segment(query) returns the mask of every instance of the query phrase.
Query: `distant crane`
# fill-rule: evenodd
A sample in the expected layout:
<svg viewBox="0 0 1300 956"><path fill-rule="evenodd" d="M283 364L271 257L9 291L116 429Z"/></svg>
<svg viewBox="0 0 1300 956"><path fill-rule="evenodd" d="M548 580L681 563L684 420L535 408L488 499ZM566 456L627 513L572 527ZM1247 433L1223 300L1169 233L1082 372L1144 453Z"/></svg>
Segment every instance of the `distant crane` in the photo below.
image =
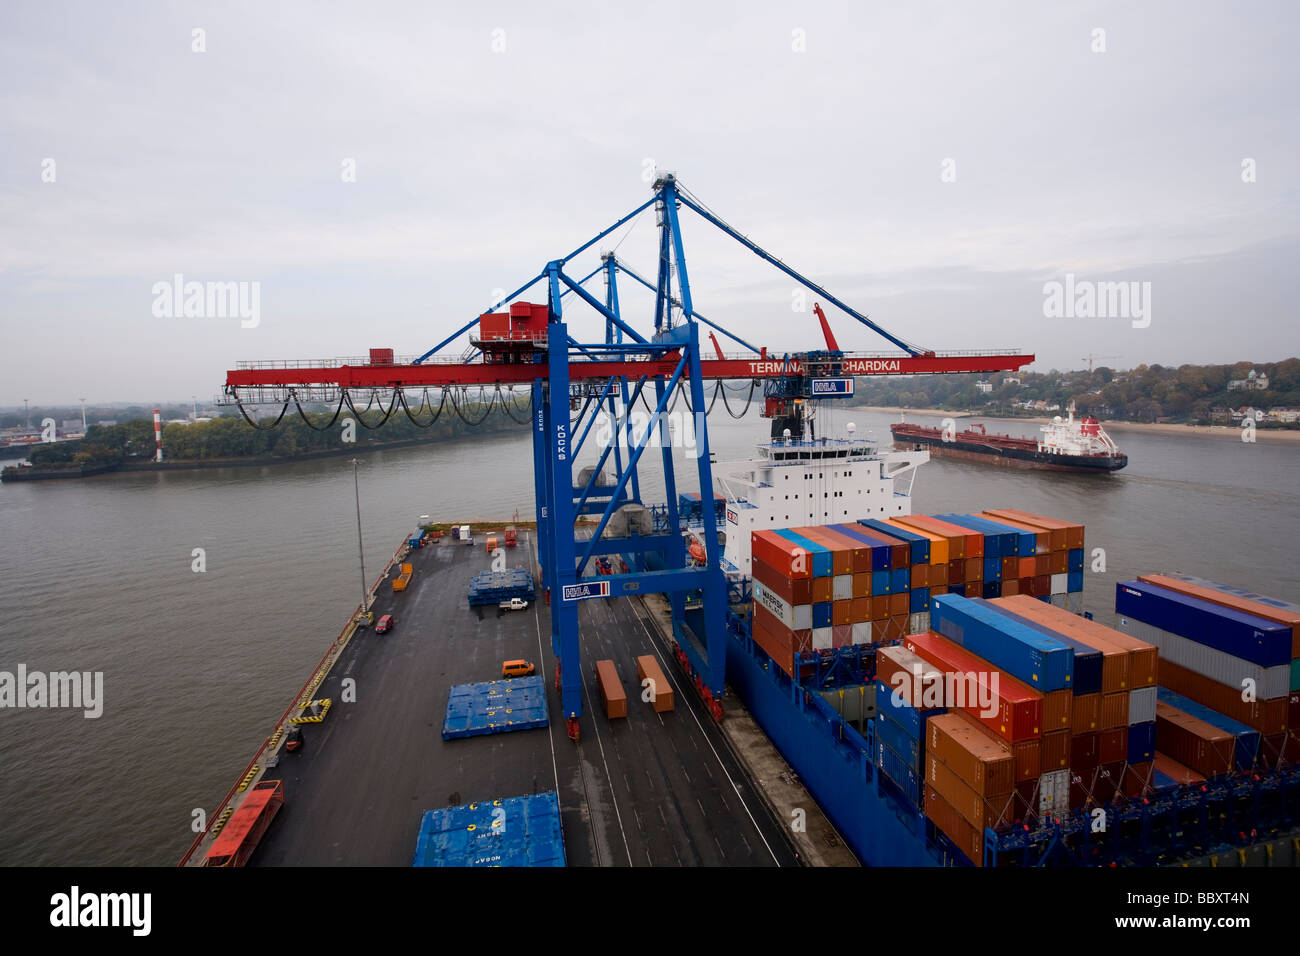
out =
<svg viewBox="0 0 1300 956"><path fill-rule="evenodd" d="M1101 355L1091 354L1083 359L1088 362L1088 370L1090 374L1094 369L1094 360L1117 359L1122 356L1117 355Z"/></svg>

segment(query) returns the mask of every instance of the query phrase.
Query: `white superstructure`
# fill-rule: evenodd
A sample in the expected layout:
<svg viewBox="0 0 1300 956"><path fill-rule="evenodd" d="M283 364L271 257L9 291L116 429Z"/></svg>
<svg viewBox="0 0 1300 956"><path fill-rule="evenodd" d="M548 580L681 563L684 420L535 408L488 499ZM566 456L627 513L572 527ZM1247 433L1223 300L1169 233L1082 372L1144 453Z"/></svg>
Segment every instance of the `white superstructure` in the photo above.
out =
<svg viewBox="0 0 1300 956"><path fill-rule="evenodd" d="M911 513L911 491L916 468L930 459L927 451L878 453L878 445L872 438L851 438L807 441L778 440L757 444L757 457L745 462L715 464L714 477L718 490L727 498L723 570L749 575L751 566L751 533L758 530L843 523L871 517L884 518Z"/></svg>
<svg viewBox="0 0 1300 956"><path fill-rule="evenodd" d="M1071 456L1098 455L1119 455L1118 447L1095 418L1085 417L1077 422L1074 417L1075 406L1072 401L1068 407L1068 418L1063 420L1057 415L1051 423L1040 428L1043 434L1038 443L1038 451L1043 452Z"/></svg>

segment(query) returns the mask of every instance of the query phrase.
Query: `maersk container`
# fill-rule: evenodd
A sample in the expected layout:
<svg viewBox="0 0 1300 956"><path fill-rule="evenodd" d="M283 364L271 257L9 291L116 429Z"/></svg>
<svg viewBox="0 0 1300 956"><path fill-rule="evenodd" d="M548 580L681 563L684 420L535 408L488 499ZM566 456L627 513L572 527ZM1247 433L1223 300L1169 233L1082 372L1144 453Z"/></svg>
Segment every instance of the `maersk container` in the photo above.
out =
<svg viewBox="0 0 1300 956"><path fill-rule="evenodd" d="M808 551L811 561L813 577L831 577L833 572L833 554L829 549L793 531L786 529L773 529L774 533L803 548Z"/></svg>
<svg viewBox="0 0 1300 956"><path fill-rule="evenodd" d="M1231 734L1237 739L1234 749L1234 764L1238 770L1249 770L1254 766L1259 752L1261 736L1257 730L1217 712L1200 703L1178 694L1161 686L1158 690L1159 700Z"/></svg>
<svg viewBox="0 0 1300 956"><path fill-rule="evenodd" d="M770 589L756 580L752 580L751 585L753 601L769 611L788 628L792 630L805 630L813 627L813 616L812 605L791 605Z"/></svg>
<svg viewBox="0 0 1300 956"><path fill-rule="evenodd" d="M1292 636L1289 627L1136 580L1128 580L1116 584L1116 613L1148 624L1266 668L1290 664Z"/></svg>
<svg viewBox="0 0 1300 956"><path fill-rule="evenodd" d="M921 535L875 519L859 519L858 524L864 527L899 539L908 542L910 547L910 564L930 564L930 540Z"/></svg>
<svg viewBox="0 0 1300 956"><path fill-rule="evenodd" d="M1128 719L1129 725L1154 721L1156 717L1157 687L1153 686L1133 689L1129 694Z"/></svg>
<svg viewBox="0 0 1300 956"><path fill-rule="evenodd" d="M1104 656L1101 650L1084 643L1043 623L1038 622L999 605L987 604L990 609L1000 615L1037 631L1043 635L1061 642L1073 648L1073 668L1072 691L1075 697L1102 692L1102 679ZM1154 719L1154 712L1149 719Z"/></svg>
<svg viewBox="0 0 1300 956"><path fill-rule="evenodd" d="M1157 646L1160 659L1168 661L1222 684L1240 688L1242 680L1248 678L1254 681L1257 699L1270 699L1288 696L1289 691L1290 665L1266 668L1246 660L1225 653L1207 645L1164 630L1136 619L1121 616L1117 618L1118 630Z"/></svg>
<svg viewBox="0 0 1300 956"><path fill-rule="evenodd" d="M1127 759L1129 764L1133 765L1154 759L1156 731L1156 722L1152 721L1129 725L1128 730Z"/></svg>
<svg viewBox="0 0 1300 956"><path fill-rule="evenodd" d="M1072 688L1074 648L1059 640L1045 635L1006 617L979 601L948 594L932 599L932 626L944 636L982 658L1002 668L1040 692Z"/></svg>
<svg viewBox="0 0 1300 956"><path fill-rule="evenodd" d="M884 713L879 713L876 719L875 729L876 737L905 761L919 776L922 771L921 759L922 755L922 742L907 733L905 729L897 724Z"/></svg>
<svg viewBox="0 0 1300 956"><path fill-rule="evenodd" d="M909 613L914 615L929 611L930 607L930 592L929 588L920 588L910 591L909 606Z"/></svg>

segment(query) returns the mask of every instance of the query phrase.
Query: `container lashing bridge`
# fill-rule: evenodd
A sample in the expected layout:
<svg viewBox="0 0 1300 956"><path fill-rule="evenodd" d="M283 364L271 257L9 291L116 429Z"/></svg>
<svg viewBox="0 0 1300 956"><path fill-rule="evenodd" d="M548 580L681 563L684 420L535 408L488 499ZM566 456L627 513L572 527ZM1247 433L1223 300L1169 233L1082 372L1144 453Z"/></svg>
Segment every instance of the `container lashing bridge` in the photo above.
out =
<svg viewBox="0 0 1300 956"><path fill-rule="evenodd" d="M682 526L667 415L680 393L696 418L694 481L704 502L712 501L714 484L705 418L720 395L731 413L725 381L750 382L749 399L760 382L764 389L763 415L772 419L773 436L802 439L800 403L851 393L854 375L1011 371L1032 362L1034 356L1011 350L942 353L926 350L896 337L751 241L708 209L669 172L658 176L649 199L562 258L552 260L527 282L418 357L398 363L389 350L372 350L370 361L246 362L227 374L224 401L237 405L251 424L266 428L244 406L282 403L276 425L293 404L311 427L330 428L345 408L358 412L352 396L367 396L366 408L385 406L381 396L390 395L383 422L400 407L416 425L431 425L448 405L466 421L466 406L484 418L495 403L518 421L531 423L541 584L548 591L552 648L558 660L557 679L569 736L578 740L583 706L578 607L585 600L662 592L670 600L675 656L718 721L725 678L727 583L721 564L720 517L713 508L702 508L705 563L691 562ZM819 297L881 336L899 351L867 354L841 351L818 304L827 349L774 358L695 309L679 213L684 207ZM600 264L580 280L565 272L573 260L653 206L658 226L658 273L652 282L611 252L600 253ZM643 504L640 471L653 436L658 433L666 496L667 532L656 531ZM619 275L654 293L653 329L643 335L627 320L619 298ZM571 336L564 300L571 294L604 319L604 341L583 343ZM574 465L601 414L607 411L619 435L604 443L597 465L575 474ZM337 403L333 419L319 426L303 409L300 401ZM468 332L471 347L455 359L438 354ZM651 413L644 429L634 428L629 412L638 401ZM545 305L517 299L540 282L546 290ZM593 534L581 536L574 528L579 516L598 516ZM604 276L603 300L584 287L597 273ZM724 355L714 331L747 351ZM623 558L619 573L597 573L615 553ZM420 407L412 411L406 392L423 389ZM708 326L711 347L701 348L700 325ZM687 610L686 598L699 591L702 605ZM706 406L705 381L718 382ZM435 411L428 393L443 391ZM472 387L479 388L477 404L468 398ZM613 457L612 481L604 469Z"/></svg>

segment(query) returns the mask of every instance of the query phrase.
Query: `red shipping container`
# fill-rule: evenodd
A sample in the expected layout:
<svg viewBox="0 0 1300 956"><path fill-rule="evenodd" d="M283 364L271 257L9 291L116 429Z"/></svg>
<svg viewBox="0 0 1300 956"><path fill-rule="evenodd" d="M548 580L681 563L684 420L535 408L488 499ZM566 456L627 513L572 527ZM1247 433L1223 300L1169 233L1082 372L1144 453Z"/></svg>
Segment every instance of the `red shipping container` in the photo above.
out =
<svg viewBox="0 0 1300 956"><path fill-rule="evenodd" d="M753 623L751 629L753 639L772 659L776 664L789 675L794 676L794 653L791 640L791 631L772 615L760 606L755 606Z"/></svg>
<svg viewBox="0 0 1300 956"><path fill-rule="evenodd" d="M1001 558L1001 579L1005 581L1019 577L1018 576L1019 558L1015 556L1005 556Z"/></svg>
<svg viewBox="0 0 1300 956"><path fill-rule="evenodd" d="M813 587L811 578L802 578L792 579L785 577L777 570L755 559L752 563L752 577L766 588L779 596L791 606L812 604Z"/></svg>
<svg viewBox="0 0 1300 956"><path fill-rule="evenodd" d="M394 350L390 348L372 348L369 350L370 358L369 364L372 366L390 366L394 364Z"/></svg>
<svg viewBox="0 0 1300 956"><path fill-rule="evenodd" d="M872 578L871 573L855 573L853 576L853 587L852 594L854 598L866 598L871 596Z"/></svg>
<svg viewBox="0 0 1300 956"><path fill-rule="evenodd" d="M968 583L975 582L979 582L983 580L983 557L971 558L966 559L965 581Z"/></svg>
<svg viewBox="0 0 1300 956"><path fill-rule="evenodd" d="M1004 578L1001 585L1001 591L1003 596L1013 596L1020 594L1019 585L1019 581L1015 578Z"/></svg>
<svg viewBox="0 0 1300 956"><path fill-rule="evenodd" d="M1099 762L1099 753L1098 749L1099 733L1072 735L1071 740L1070 768L1074 774L1079 775L1083 771L1096 767Z"/></svg>
<svg viewBox="0 0 1300 956"><path fill-rule="evenodd" d="M921 692L925 694L925 689L941 683L943 678L942 672L932 664L902 646L880 647L877 651L877 665L876 678L891 688L905 688L908 701L914 697L917 685L915 681L919 679ZM915 668L920 667L918 679Z"/></svg>
<svg viewBox="0 0 1300 956"><path fill-rule="evenodd" d="M1043 702L1041 694L938 634L928 633L907 635L905 646L947 673L973 676L962 681L963 700L949 703L958 704L1005 740L1012 743L1041 735ZM991 694L996 713L989 715L982 713L978 697L988 700Z"/></svg>
<svg viewBox="0 0 1300 956"><path fill-rule="evenodd" d="M957 774L931 754L926 756L926 785L935 789L967 822L982 829L987 827L998 828L1009 826L1013 820L1013 804L1009 794L986 798L981 796L960 779Z"/></svg>
<svg viewBox="0 0 1300 956"><path fill-rule="evenodd" d="M1166 659L1160 662L1160 676L1161 686L1205 705L1219 713L1251 726L1265 736L1286 732L1290 697L1248 702L1242 701L1240 689L1221 684L1173 663Z"/></svg>
<svg viewBox="0 0 1300 956"><path fill-rule="evenodd" d="M1042 740L1041 757L1041 773L1047 773L1067 769L1070 765L1071 732L1067 730L1059 730L1044 734Z"/></svg>
<svg viewBox="0 0 1300 956"><path fill-rule="evenodd" d="M887 643L888 618L871 621L872 643L877 644Z"/></svg>
<svg viewBox="0 0 1300 956"><path fill-rule="evenodd" d="M929 570L931 566L927 564L919 564L911 566L910 577L910 586L912 590L928 587L929 581Z"/></svg>
<svg viewBox="0 0 1300 956"><path fill-rule="evenodd" d="M964 591L964 596L968 598L982 598L982 582L975 582L969 582L963 585Z"/></svg>
<svg viewBox="0 0 1300 956"><path fill-rule="evenodd" d="M851 600L851 623L862 623L870 620L871 610L871 599L868 597L858 597Z"/></svg>
<svg viewBox="0 0 1300 956"><path fill-rule="evenodd" d="M1032 578L1035 573L1036 562L1033 556L1023 557L1018 557L1018 572L1016 576L1019 579Z"/></svg>
<svg viewBox="0 0 1300 956"><path fill-rule="evenodd" d="M777 571L781 576L792 579L812 577L812 560L808 550L768 530L751 532L751 553L755 560L760 561Z"/></svg>
<svg viewBox="0 0 1300 956"><path fill-rule="evenodd" d="M952 562L948 566L948 577L947 584L951 587L965 584L965 562L964 559Z"/></svg>
<svg viewBox="0 0 1300 956"><path fill-rule="evenodd" d="M890 616L905 616L909 614L910 610L910 596L909 592L900 592L888 596L888 604Z"/></svg>
<svg viewBox="0 0 1300 956"><path fill-rule="evenodd" d="M1048 554L1040 554L1035 556L1035 577L1050 576L1050 553Z"/></svg>
<svg viewBox="0 0 1300 956"><path fill-rule="evenodd" d="M930 588L931 599L942 594L948 593L948 589L946 585L932 585Z"/></svg>
<svg viewBox="0 0 1300 956"><path fill-rule="evenodd" d="M1064 551L1054 551L1049 554L1049 572L1052 574L1064 574L1068 572L1068 554Z"/></svg>
<svg viewBox="0 0 1300 956"><path fill-rule="evenodd" d="M824 603L832 601L833 597L833 577L822 576L811 579L812 583L812 597L813 603Z"/></svg>
<svg viewBox="0 0 1300 956"><path fill-rule="evenodd" d="M871 604L871 608L870 619L874 621L883 621L889 617L889 595L879 595L870 598Z"/></svg>
<svg viewBox="0 0 1300 956"><path fill-rule="evenodd" d="M1072 692L1067 688L1044 693L1043 730L1045 734L1050 732L1071 729L1072 706L1074 698Z"/></svg>
<svg viewBox="0 0 1300 956"><path fill-rule="evenodd" d="M983 830L972 826L932 787L926 786L924 799L926 815L934 824L975 867L983 867Z"/></svg>
<svg viewBox="0 0 1300 956"><path fill-rule="evenodd" d="M1031 589L1031 594L1035 597L1050 597L1051 589L1050 575L1043 573L1034 577Z"/></svg>
<svg viewBox="0 0 1300 956"><path fill-rule="evenodd" d="M895 615L888 618L885 632L887 641L892 642L901 640L908 634L908 629L909 615Z"/></svg>
<svg viewBox="0 0 1300 956"><path fill-rule="evenodd" d="M1128 735L1128 726L1101 732L1098 737L1098 749L1099 759L1102 764L1127 761Z"/></svg>

